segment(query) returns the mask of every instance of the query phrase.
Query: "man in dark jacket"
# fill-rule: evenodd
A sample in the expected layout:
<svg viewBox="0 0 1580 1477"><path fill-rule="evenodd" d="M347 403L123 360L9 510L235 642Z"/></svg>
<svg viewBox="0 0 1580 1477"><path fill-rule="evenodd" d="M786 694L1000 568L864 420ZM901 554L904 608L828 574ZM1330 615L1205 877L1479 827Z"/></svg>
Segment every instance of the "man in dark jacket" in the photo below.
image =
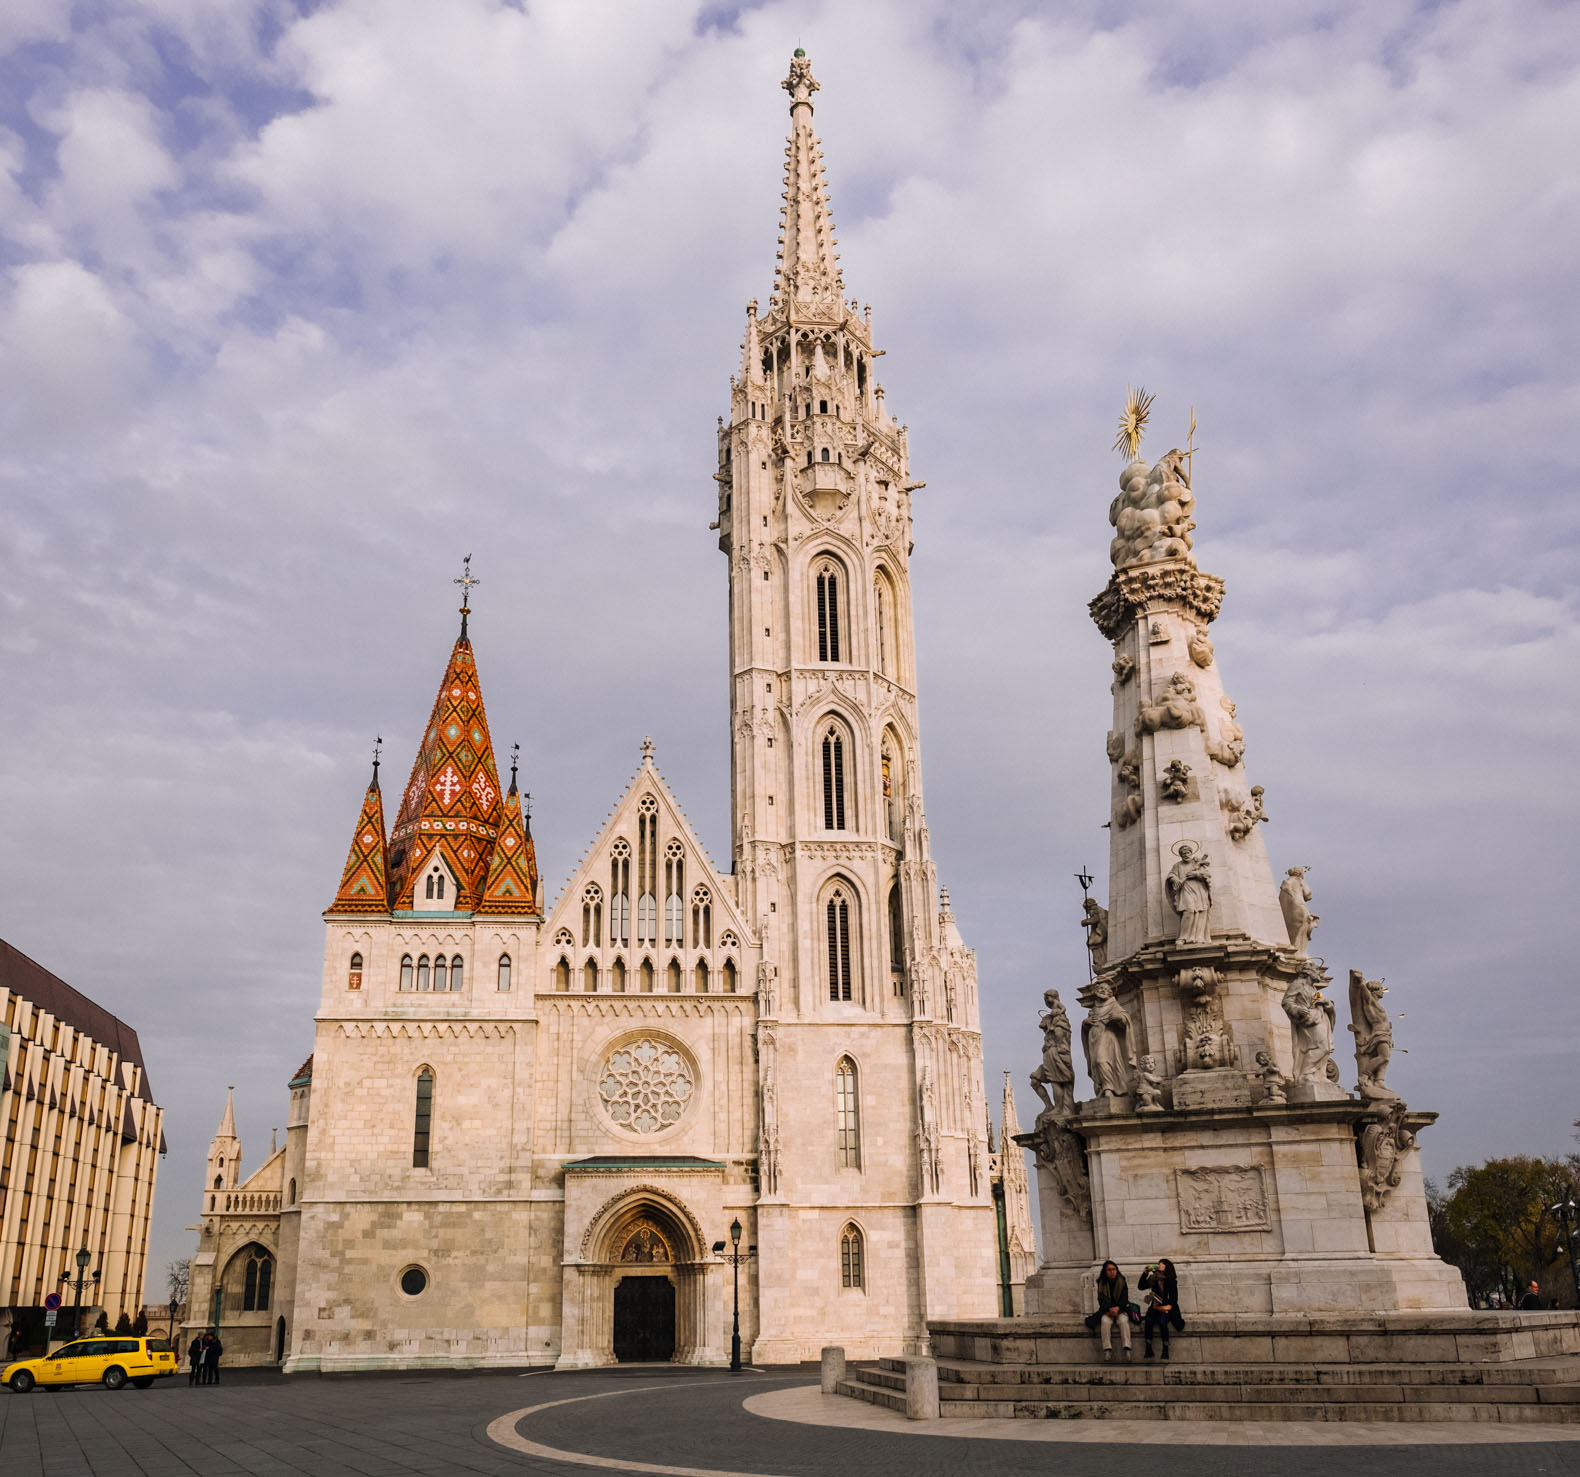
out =
<svg viewBox="0 0 1580 1477"><path fill-rule="evenodd" d="M188 1349L189 1375L189 1386L200 1383L202 1375L203 1335L199 1334L194 1336Z"/></svg>
<svg viewBox="0 0 1580 1477"><path fill-rule="evenodd" d="M1520 1310L1541 1310L1543 1306L1540 1296L1539 1283L1534 1280L1529 1283L1528 1288L1519 1305Z"/></svg>
<svg viewBox="0 0 1580 1477"><path fill-rule="evenodd" d="M223 1347L216 1333L206 1336L204 1351L204 1384L215 1385L219 1384L219 1370Z"/></svg>

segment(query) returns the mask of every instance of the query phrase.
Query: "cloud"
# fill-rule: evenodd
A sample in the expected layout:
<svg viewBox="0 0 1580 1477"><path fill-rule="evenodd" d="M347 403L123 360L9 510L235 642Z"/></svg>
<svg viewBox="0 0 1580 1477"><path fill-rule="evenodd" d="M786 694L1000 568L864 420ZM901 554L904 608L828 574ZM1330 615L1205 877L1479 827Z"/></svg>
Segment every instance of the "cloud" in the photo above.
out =
<svg viewBox="0 0 1580 1477"><path fill-rule="evenodd" d="M1112 424L1128 382L1158 391L1154 451L1198 421L1198 554L1231 591L1214 639L1269 809L1274 863L1312 862L1328 957L1387 972L1410 1023L1400 1085L1446 1115L1423 1141L1430 1169L1502 1150L1561 1148L1575 1111L1566 1075L1538 1041L1575 1028L1559 944L1574 802L1552 760L1576 725L1575 510L1555 448L1577 409L1580 30L1563 8L1407 5L916 4L714 6L337 0L311 6L124 0L69 20L66 6L7 6L0 33L11 95L0 132L0 657L22 713L0 736L10 847L0 932L138 1025L171 1117L154 1260L178 1255L225 1082L236 1080L250 1155L277 1116L285 1076L309 1050L323 943L317 914L338 872L375 732L396 770L407 764L451 638L453 565L470 549L484 578L473 622L494 733L523 743L546 882L555 890L629 776L643 732L714 856L728 856L725 569L712 540L714 425L738 359L745 299L769 293L786 120L779 77L793 45L811 51L848 292L873 305L890 408L909 425L919 492L913 578L932 847L981 966L988 1068L1030 1069L1040 990L1084 973L1074 872L1105 869L1109 653L1084 608L1106 579Z"/></svg>

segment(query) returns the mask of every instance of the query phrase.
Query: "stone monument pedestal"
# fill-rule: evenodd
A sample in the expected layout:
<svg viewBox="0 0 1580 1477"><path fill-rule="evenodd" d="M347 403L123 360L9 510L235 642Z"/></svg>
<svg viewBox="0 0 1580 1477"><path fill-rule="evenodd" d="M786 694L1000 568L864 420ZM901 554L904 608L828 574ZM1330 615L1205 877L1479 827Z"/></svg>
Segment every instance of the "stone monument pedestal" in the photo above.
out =
<svg viewBox="0 0 1580 1477"><path fill-rule="evenodd" d="M1355 1129L1376 1111L1347 1095L1338 1101L1176 1108L1163 1113L1117 1112L1111 1099L1093 1116L1085 1103L1065 1129L1085 1140L1090 1209L1071 1200L1050 1165L1039 1155L1039 1197L1043 1213L1044 1264L1026 1282L1027 1317L1079 1317L1095 1307L1094 1276L1102 1260L1113 1259L1125 1274L1138 1304L1140 1272L1161 1256L1177 1263L1183 1307L1211 1315L1289 1317L1467 1309L1460 1272L1439 1259L1432 1245L1417 1154L1404 1155L1397 1166L1400 1182L1376 1209L1368 1209L1363 1195ZM1239 1072L1182 1073L1174 1085L1193 1077L1226 1079L1245 1080ZM1436 1115L1407 1114L1406 1125L1416 1131ZM1038 1131L1021 1139L1035 1146L1050 1124L1040 1120Z"/></svg>

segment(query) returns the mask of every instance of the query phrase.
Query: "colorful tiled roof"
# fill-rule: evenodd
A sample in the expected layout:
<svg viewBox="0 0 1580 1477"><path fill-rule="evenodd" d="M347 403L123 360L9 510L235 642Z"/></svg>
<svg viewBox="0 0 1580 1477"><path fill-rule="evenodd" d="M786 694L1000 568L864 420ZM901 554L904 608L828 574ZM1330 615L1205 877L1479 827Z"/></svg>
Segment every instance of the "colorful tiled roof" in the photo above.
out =
<svg viewBox="0 0 1580 1477"><path fill-rule="evenodd" d="M500 835L494 847L488 878L478 911L490 914L534 914L538 912L538 878L533 841L524 817L513 766L510 788L505 799Z"/></svg>
<svg viewBox="0 0 1580 1477"><path fill-rule="evenodd" d="M365 796L336 896L328 911L339 914L386 914L389 910L385 832L377 764Z"/></svg>
<svg viewBox="0 0 1580 1477"><path fill-rule="evenodd" d="M463 621L462 633L454 646L389 839L390 908L411 909L414 881L438 854L453 872L458 884L457 911L475 911L489 876L489 861L504 820L500 786L472 647Z"/></svg>

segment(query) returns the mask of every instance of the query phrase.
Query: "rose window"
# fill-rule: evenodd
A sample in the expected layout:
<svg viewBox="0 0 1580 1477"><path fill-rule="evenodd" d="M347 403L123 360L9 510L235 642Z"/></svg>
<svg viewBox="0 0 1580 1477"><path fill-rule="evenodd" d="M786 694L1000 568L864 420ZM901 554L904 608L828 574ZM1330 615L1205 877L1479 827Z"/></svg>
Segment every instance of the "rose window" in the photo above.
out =
<svg viewBox="0 0 1580 1477"><path fill-rule="evenodd" d="M647 1037L621 1047L609 1056L599 1080L599 1094L612 1121L642 1134L655 1133L679 1121L695 1089L691 1071L679 1051L659 1041Z"/></svg>

